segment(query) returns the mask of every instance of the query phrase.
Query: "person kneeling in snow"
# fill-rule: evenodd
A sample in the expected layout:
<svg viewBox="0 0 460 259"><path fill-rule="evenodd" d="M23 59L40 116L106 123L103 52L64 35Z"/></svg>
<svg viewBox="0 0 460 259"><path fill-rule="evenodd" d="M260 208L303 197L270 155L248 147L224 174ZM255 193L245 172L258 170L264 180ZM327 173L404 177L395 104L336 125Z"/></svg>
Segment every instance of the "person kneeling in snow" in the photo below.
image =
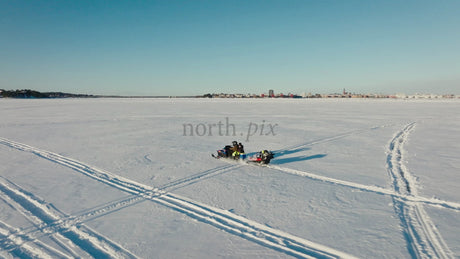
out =
<svg viewBox="0 0 460 259"><path fill-rule="evenodd" d="M254 159L251 159L251 161L256 162L258 162L262 164L269 164L272 158L274 158L274 154L270 151L264 150L262 151L257 153Z"/></svg>

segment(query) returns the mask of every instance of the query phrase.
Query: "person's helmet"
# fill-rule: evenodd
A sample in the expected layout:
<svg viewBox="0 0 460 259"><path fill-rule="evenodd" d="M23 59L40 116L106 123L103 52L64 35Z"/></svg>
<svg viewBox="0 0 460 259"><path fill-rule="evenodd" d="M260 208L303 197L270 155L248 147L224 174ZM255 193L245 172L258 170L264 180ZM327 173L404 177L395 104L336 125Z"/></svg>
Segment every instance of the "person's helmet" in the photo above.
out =
<svg viewBox="0 0 460 259"><path fill-rule="evenodd" d="M237 145L238 144L237 141L233 141L232 143L233 145Z"/></svg>

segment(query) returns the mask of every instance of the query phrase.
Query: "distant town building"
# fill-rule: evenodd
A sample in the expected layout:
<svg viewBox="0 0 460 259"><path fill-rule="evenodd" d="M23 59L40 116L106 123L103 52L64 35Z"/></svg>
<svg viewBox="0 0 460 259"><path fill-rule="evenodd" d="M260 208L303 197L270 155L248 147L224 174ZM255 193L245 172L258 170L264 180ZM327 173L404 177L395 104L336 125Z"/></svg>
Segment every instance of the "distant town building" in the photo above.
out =
<svg viewBox="0 0 460 259"><path fill-rule="evenodd" d="M197 97L222 98L264 98L268 97L273 98L383 98L406 99L453 99L455 98L460 99L460 95L450 94L439 95L431 94L423 94L407 95L403 93L400 93L392 95L371 93L366 94L356 93L347 92L346 89L343 89L342 93L320 94L319 93L313 94L311 92L307 93L303 93L299 95L292 93L285 94L281 93L275 95L274 91L270 89L268 95L264 93L260 94L255 94L247 93L249 94L229 93L219 93L207 94ZM26 98L30 95L27 94L27 90L18 90L12 91L20 96L11 96L11 91L4 91L0 90L0 98L2 94L3 97ZM71 95L59 93L45 93L47 94L45 98L79 97L90 97L92 96L80 95Z"/></svg>

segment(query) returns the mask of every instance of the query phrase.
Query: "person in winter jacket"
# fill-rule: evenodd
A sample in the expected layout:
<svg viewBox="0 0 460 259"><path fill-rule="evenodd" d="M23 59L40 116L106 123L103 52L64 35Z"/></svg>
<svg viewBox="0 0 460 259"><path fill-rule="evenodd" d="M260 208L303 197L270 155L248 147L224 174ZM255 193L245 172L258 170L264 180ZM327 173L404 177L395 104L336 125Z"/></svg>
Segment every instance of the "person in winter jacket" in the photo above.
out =
<svg viewBox="0 0 460 259"><path fill-rule="evenodd" d="M240 155L238 142L237 141L233 141L232 144L233 145L231 149L232 153L232 158L234 159L238 159Z"/></svg>
<svg viewBox="0 0 460 259"><path fill-rule="evenodd" d="M244 148L244 147L241 142L240 144L239 142L238 147L238 152L243 153L245 153Z"/></svg>

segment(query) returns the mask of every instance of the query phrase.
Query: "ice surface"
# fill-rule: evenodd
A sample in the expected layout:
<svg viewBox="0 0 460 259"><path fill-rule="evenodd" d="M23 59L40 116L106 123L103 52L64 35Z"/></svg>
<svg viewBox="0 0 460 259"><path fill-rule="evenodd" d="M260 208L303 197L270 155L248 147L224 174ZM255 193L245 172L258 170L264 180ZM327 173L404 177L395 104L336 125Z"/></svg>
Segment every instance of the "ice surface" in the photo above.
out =
<svg viewBox="0 0 460 259"><path fill-rule="evenodd" d="M54 257L97 256L156 258L205 258L228 257L232 258L347 257L354 256L363 258L460 257L460 195L458 191L460 160L459 152L460 102L456 100L387 100L183 99L79 99L25 100L1 99L0 107L0 256L25 256ZM234 140L243 142L248 153L270 148L277 155L268 168L212 159L209 155ZM184 124L193 127L194 136L184 135Z"/></svg>

